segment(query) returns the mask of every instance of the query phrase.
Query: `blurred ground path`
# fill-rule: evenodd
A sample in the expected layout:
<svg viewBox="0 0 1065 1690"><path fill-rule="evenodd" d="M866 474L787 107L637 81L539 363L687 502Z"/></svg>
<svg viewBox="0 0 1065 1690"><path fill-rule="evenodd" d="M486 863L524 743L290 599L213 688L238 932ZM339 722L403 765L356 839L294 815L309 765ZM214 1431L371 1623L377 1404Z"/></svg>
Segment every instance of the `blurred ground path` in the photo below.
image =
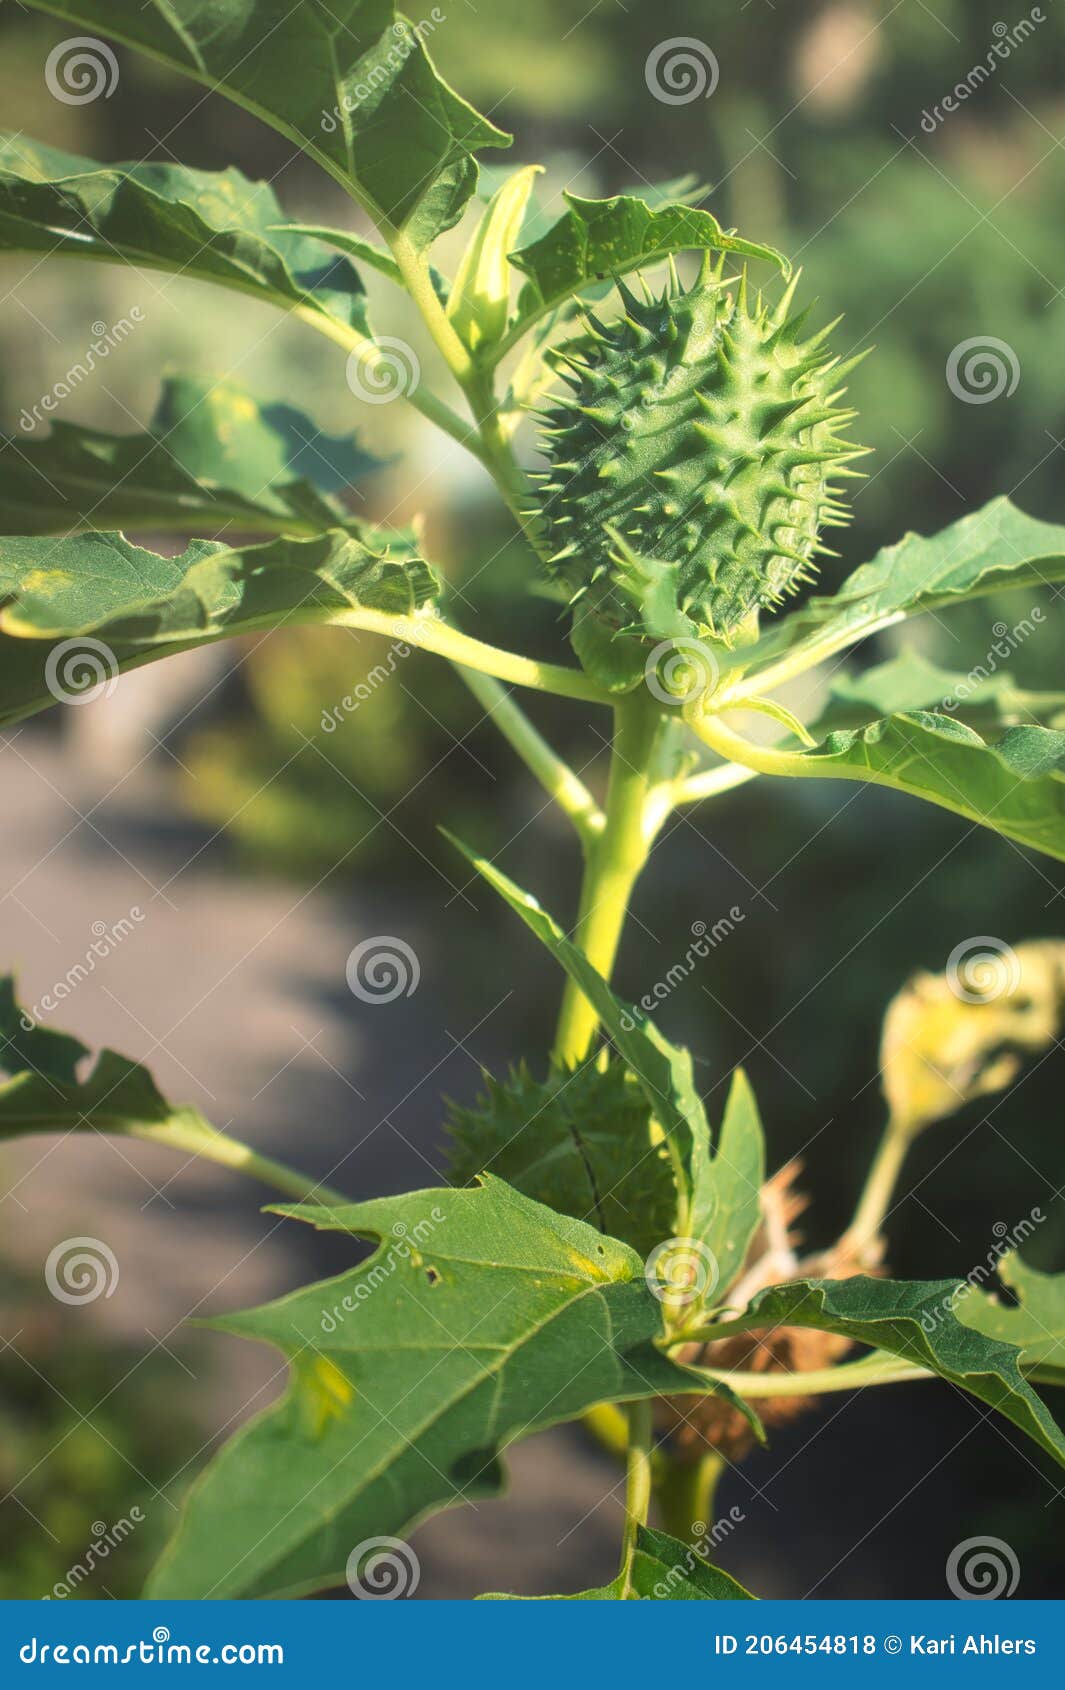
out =
<svg viewBox="0 0 1065 1690"><path fill-rule="evenodd" d="M176 822L165 753L139 763L127 755L124 778L45 724L12 731L0 759L8 825L0 834L0 970L16 970L24 1005L61 998L43 1022L147 1062L171 1101L194 1103L219 1127L358 1196L437 1183L440 1092L469 1092L474 1060L502 1067L511 1052L492 1048L492 1027L464 1027L449 959L434 954L434 920L440 900L430 889L361 898L346 888L313 891L227 872L224 848L199 828ZM181 1322L279 1294L309 1276L343 1270L355 1257L350 1246L258 1212L271 1195L243 1179L131 1140L31 1138L5 1149L0 1166L4 1250L35 1281L55 1243L82 1235L105 1241L120 1266L114 1295L61 1313L82 1336L88 1319L136 1346L162 1346L174 1364L174 1388L202 1406L206 1435L262 1406L283 1382L274 1361L256 1346L214 1336L182 1337ZM602 1501L618 1477L607 1462L589 1461L576 1432L555 1432L514 1452L512 1500L453 1511L420 1530L421 1597L468 1596L486 1588L543 1591L605 1581L612 1573L618 1501ZM387 1008L357 1003L345 983L345 962L359 939L380 933L401 935L423 962L419 990ZM64 984L96 940L108 953L83 978Z"/></svg>

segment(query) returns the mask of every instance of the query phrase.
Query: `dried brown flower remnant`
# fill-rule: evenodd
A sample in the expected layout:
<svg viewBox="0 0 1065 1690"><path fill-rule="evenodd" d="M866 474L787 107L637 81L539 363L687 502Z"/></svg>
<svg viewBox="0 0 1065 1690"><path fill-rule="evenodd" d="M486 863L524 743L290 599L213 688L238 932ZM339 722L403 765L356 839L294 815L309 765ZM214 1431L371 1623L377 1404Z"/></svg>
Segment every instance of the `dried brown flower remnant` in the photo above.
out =
<svg viewBox="0 0 1065 1690"><path fill-rule="evenodd" d="M796 1251L801 1239L793 1225L808 1203L796 1186L802 1164L789 1162L761 1188L762 1225L756 1233L740 1276L723 1299L725 1306L742 1309L764 1288L808 1276L841 1279L871 1270L868 1261L860 1263L844 1241L827 1251L800 1259ZM840 1361L853 1347L850 1340L831 1333L797 1327L755 1329L703 1345L691 1345L679 1355L683 1362L720 1370L789 1375L819 1370ZM755 1439L746 1417L722 1398L709 1396L693 1404L690 1398L672 1398L665 1405L662 1423L672 1429L674 1451L681 1460L695 1461L711 1447L733 1463L748 1453ZM815 1396L782 1395L758 1400L759 1415L767 1426L784 1424L814 1406Z"/></svg>

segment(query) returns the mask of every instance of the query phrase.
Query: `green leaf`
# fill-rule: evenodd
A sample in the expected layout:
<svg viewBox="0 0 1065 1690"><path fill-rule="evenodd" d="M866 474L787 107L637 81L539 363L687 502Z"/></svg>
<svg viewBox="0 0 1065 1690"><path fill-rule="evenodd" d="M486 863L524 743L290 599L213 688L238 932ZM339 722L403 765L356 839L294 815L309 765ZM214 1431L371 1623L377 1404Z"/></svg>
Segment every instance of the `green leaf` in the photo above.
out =
<svg viewBox="0 0 1065 1690"><path fill-rule="evenodd" d="M628 1577L621 1573L609 1586L565 1596L526 1598L497 1593L485 1594L480 1600L602 1600L647 1599L685 1600L698 1599L725 1600L754 1600L750 1593L730 1576L705 1561L697 1549L688 1547L662 1532L641 1525L637 1530L636 1550Z"/></svg>
<svg viewBox="0 0 1065 1690"><path fill-rule="evenodd" d="M379 465L351 439L331 439L319 433L310 419L286 403L263 407L243 388L231 382L173 378L166 381L148 432L118 436L56 420L47 436L0 437L0 533L31 536L113 527L189 533L231 525L249 532L307 534L345 525L349 513L329 493L354 482Z"/></svg>
<svg viewBox="0 0 1065 1690"><path fill-rule="evenodd" d="M0 136L0 249L129 264L207 280L247 293L285 310L301 309L349 331L368 332L364 286L352 264L287 226L274 190L266 183L249 181L237 169L206 173L171 164L125 164L106 166L9 133ZM137 332L128 323L122 334Z"/></svg>
<svg viewBox="0 0 1065 1690"><path fill-rule="evenodd" d="M535 934L591 1002L620 1055L638 1083L671 1148L681 1208L677 1225L682 1241L695 1242L696 1284L709 1269L705 1296L724 1289L741 1265L759 1216L759 1192L764 1170L764 1144L756 1106L745 1075L735 1074L718 1151L714 1153L706 1114L696 1089L691 1052L672 1044L641 1011L625 1006L582 953L537 902L483 858L453 839L458 849ZM709 1264L703 1250L712 1252Z"/></svg>
<svg viewBox="0 0 1065 1690"><path fill-rule="evenodd" d="M1010 1252L997 1263L997 1275L1016 1297L1016 1303L1006 1305L1001 1298L975 1286L961 1293L954 1308L960 1322L976 1331L1020 1349L1019 1365L1026 1373L1036 1375L1040 1381L1065 1386L1065 1274L1047 1275L1025 1264L1017 1252Z"/></svg>
<svg viewBox="0 0 1065 1690"><path fill-rule="evenodd" d="M811 731L815 733L866 724L870 718L920 710L941 711L966 685L968 677L943 669L914 649L906 649L895 656L858 674L842 674L833 678L830 684L828 705ZM1000 673L975 682L971 702L994 708L998 700L1012 689L1009 677Z"/></svg>
<svg viewBox="0 0 1065 1690"><path fill-rule="evenodd" d="M1061 1464L1065 1466L1065 1435L1020 1372L1018 1348L977 1332L959 1319L955 1299L961 1287L954 1280L902 1282L860 1276L840 1282L807 1280L776 1286L758 1294L737 1319L720 1322L706 1332L714 1340L754 1328L800 1326L835 1333L899 1356L913 1365L928 1369L1002 1413Z"/></svg>
<svg viewBox="0 0 1065 1690"><path fill-rule="evenodd" d="M503 1483L500 1450L520 1436L575 1417L597 1402L638 1400L669 1390L699 1391L699 1383L655 1348L662 1317L635 1251L581 1223L555 1214L487 1175L477 1190L431 1190L329 1211L298 1207L277 1210L324 1228L381 1241L371 1259L331 1280L296 1291L273 1304L212 1322L219 1329L271 1344L292 1364L288 1395L232 1438L192 1489L178 1531L148 1588L153 1598L297 1596L342 1583L349 1553L373 1534L399 1535L431 1511L498 1493Z"/></svg>
<svg viewBox="0 0 1065 1690"><path fill-rule="evenodd" d="M842 674L831 682L827 707L810 730L816 735L869 723L870 717L925 710L946 714L980 730L1040 722L1057 728L1065 724L1065 692L1037 692L1019 688L1008 672L979 666L966 674L945 670L910 648L857 675Z"/></svg>
<svg viewBox="0 0 1065 1690"><path fill-rule="evenodd" d="M415 28L400 18L391 0L253 0L150 0L27 0L32 6L140 49L249 110L299 145L372 211L399 227L409 223L417 241L424 243L456 221L477 180L473 154L478 148L509 145L509 138L455 94L434 70L422 38L433 33L430 20Z"/></svg>
<svg viewBox="0 0 1065 1690"><path fill-rule="evenodd" d="M605 200L587 200L566 192L567 211L542 237L510 254L511 263L526 275L503 346L506 350L543 317L570 298L603 281L607 281L685 250L725 252L771 262L787 272L787 261L772 248L743 239L723 229L712 213L675 202L654 208L642 197L624 194Z"/></svg>
<svg viewBox="0 0 1065 1690"><path fill-rule="evenodd" d="M120 533L90 533L53 541L24 537L0 539L0 724L12 723L57 700L67 700L89 681L108 683L121 671L202 643L290 624L342 622L390 632L396 618L409 616L430 600L438 587L431 569L418 558L373 548L341 530L331 530L313 539L280 538L262 545L231 548L215 542L195 541L179 557L166 557L133 545Z"/></svg>
<svg viewBox="0 0 1065 1690"><path fill-rule="evenodd" d="M742 1269L750 1243L762 1219L760 1195L765 1178L765 1141L759 1110L747 1074L740 1068L733 1072L715 1155L698 1155L693 1164L694 1187L693 1192L692 1234L706 1244L718 1266L717 1300Z"/></svg>
<svg viewBox="0 0 1065 1690"><path fill-rule="evenodd" d="M1065 579L1065 526L1043 522L1025 514L1006 497L1001 497L928 539L911 533L853 572L834 596L815 598L794 614L778 620L769 633L753 645L736 653L736 666L755 673L787 656L803 654L811 664L877 630L926 611L945 608L1008 588L1038 588Z"/></svg>
<svg viewBox="0 0 1065 1690"><path fill-rule="evenodd" d="M993 742L948 716L914 711L875 722L859 730L831 734L820 748L794 755L794 774L873 782L927 800L1031 848L1065 861L1065 732L1034 726L1013 726Z"/></svg>
<svg viewBox="0 0 1065 1690"><path fill-rule="evenodd" d="M486 1169L528 1197L588 1223L634 1247L644 1258L675 1230L676 1190L662 1144L653 1142L649 1104L621 1062L611 1061L604 1070L590 1060L566 1075L555 1074L538 1083L523 1063L502 1083L485 1074L485 1093L471 1109L452 1105L449 1112L449 1176L460 1185Z"/></svg>

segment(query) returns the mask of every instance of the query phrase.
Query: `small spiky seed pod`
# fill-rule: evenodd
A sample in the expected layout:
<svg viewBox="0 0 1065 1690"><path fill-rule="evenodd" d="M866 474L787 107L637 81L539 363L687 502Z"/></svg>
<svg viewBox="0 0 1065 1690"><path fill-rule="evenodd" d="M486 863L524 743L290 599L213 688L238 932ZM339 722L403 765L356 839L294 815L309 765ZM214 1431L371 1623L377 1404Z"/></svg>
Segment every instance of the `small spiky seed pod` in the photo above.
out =
<svg viewBox="0 0 1065 1690"><path fill-rule="evenodd" d="M583 596L613 630L658 637L690 629L731 645L756 631L758 609L773 606L813 575L822 528L846 521L848 511L831 479L860 451L839 434L855 413L841 408L838 381L848 370L823 351L830 327L803 340L804 315L789 316L795 282L774 309L748 297L745 275L735 291L707 260L696 285L684 292L674 276L663 297L640 302L619 282L625 315L607 325L589 316L584 334L559 350L555 363L573 391L546 412L543 448L552 465L540 488L541 517L554 551L551 566L576 599ZM663 625L663 586L667 587L677 625Z"/></svg>
<svg viewBox="0 0 1065 1690"><path fill-rule="evenodd" d="M644 1257L673 1231L677 1195L667 1154L656 1140L647 1102L621 1061L612 1060L601 1070L592 1059L561 1078L556 1074L540 1082L521 1064L502 1082L485 1075L485 1093L472 1108L451 1105L448 1120L450 1180L459 1185L486 1168L529 1197L567 1215L581 1219L632 1245Z"/></svg>

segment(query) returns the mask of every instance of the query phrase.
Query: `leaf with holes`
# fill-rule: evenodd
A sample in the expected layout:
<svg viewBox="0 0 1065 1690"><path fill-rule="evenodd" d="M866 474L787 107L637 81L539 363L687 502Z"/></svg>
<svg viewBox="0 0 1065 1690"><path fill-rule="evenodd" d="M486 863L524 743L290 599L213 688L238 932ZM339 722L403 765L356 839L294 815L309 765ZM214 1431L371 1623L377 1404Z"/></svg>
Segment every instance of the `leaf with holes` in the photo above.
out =
<svg viewBox="0 0 1065 1690"><path fill-rule="evenodd" d="M501 1451L520 1436L576 1417L596 1403L639 1400L672 1389L696 1393L704 1387L656 1348L663 1318L636 1252L584 1224L557 1215L486 1174L478 1188L432 1190L330 1210L295 1207L277 1211L326 1229L378 1241L374 1255L364 1264L264 1307L213 1321L218 1329L270 1344L291 1367L288 1395L232 1438L192 1489L178 1530L148 1589L154 1599L297 1596L340 1584L352 1549L374 1534L399 1535L433 1511L498 1493L503 1482Z"/></svg>
<svg viewBox="0 0 1065 1690"><path fill-rule="evenodd" d="M962 1293L955 1306L958 1319L971 1329L1020 1349L1020 1367L1036 1381L1065 1386L1065 1274L1047 1275L1026 1264L1016 1252L1010 1252L997 1263L997 1275L1017 1300L1006 1304L999 1294L974 1286Z"/></svg>
<svg viewBox="0 0 1065 1690"><path fill-rule="evenodd" d="M741 1315L708 1328L705 1336L715 1339L757 1328L800 1326L835 1333L894 1355L919 1368L928 1369L998 1411L1065 1467L1065 1434L1021 1372L1019 1347L976 1331L961 1320L957 1280L904 1282L860 1276L843 1281L805 1280L776 1286L757 1294Z"/></svg>

